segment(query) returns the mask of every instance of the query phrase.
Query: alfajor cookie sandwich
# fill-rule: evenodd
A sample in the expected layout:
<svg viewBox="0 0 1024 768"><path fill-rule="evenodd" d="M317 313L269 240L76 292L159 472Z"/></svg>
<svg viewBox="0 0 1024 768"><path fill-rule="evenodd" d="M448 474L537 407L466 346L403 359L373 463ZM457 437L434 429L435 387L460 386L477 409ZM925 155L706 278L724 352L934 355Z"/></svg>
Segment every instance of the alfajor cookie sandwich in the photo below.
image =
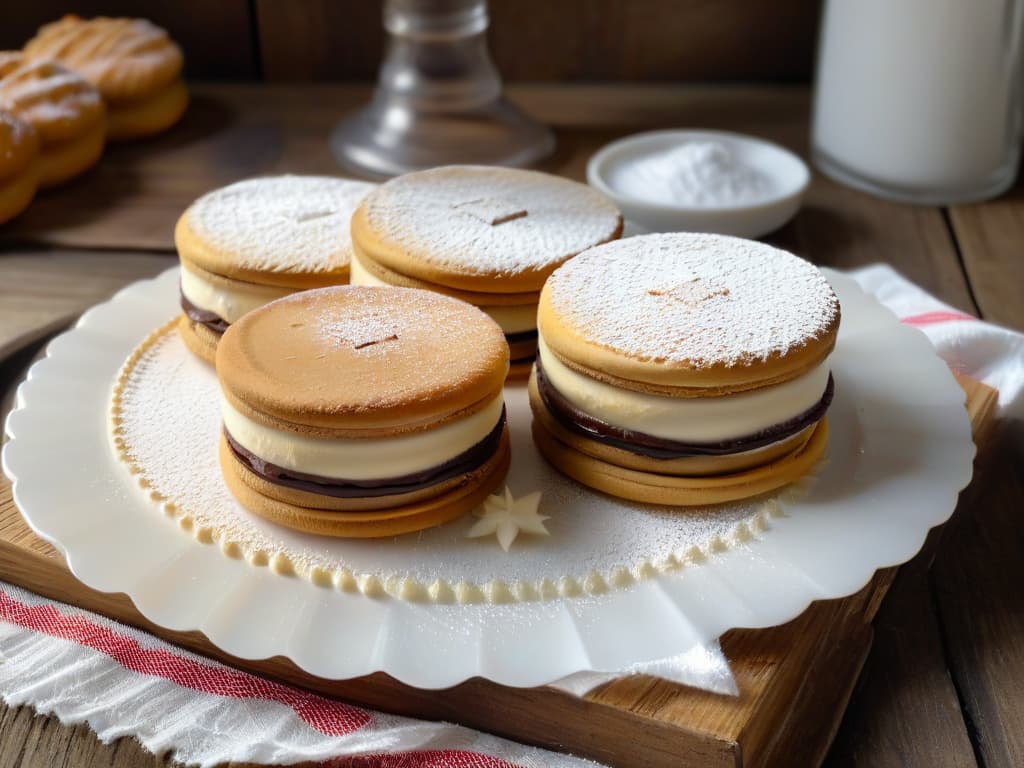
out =
<svg viewBox="0 0 1024 768"><path fill-rule="evenodd" d="M352 219L352 283L362 285L398 285L442 292L478 306L500 324L510 346L513 374L526 375L536 352L536 309L541 287L554 269L579 252L620 236L623 218L613 204L600 193L584 185L541 172L478 166L449 166L407 174L384 183L364 200Z"/></svg>
<svg viewBox="0 0 1024 768"><path fill-rule="evenodd" d="M16 216L27 207L33 198L38 186L41 164L39 156L39 140L37 132L28 124L9 111L0 108L0 225Z"/></svg>
<svg viewBox="0 0 1024 768"><path fill-rule="evenodd" d="M829 361L840 323L840 307L835 294L817 267L789 253L760 243L723 236L675 233L629 238L588 250L553 273L541 295L539 309L539 355L530 383L534 439L541 453L558 468L581 483L622 498L679 506L725 502L758 495L791 483L807 472L822 455L828 439L825 415L834 394Z"/></svg>
<svg viewBox="0 0 1024 768"><path fill-rule="evenodd" d="M509 354L500 328L480 310L453 298L415 289L341 286L296 293L249 313L226 331L217 351L216 367L222 393L221 467L228 486L244 507L274 522L309 533L348 537L392 536L437 525L474 509L502 481L509 467L510 451L503 396Z"/></svg>
<svg viewBox="0 0 1024 768"><path fill-rule="evenodd" d="M0 107L8 110L35 129L39 139L39 186L43 188L55 187L80 175L96 164L102 155L106 138L105 108L99 93L88 81L58 63L30 59L20 52L0 51Z"/></svg>
<svg viewBox="0 0 1024 768"><path fill-rule="evenodd" d="M221 334L248 311L295 291L348 283L351 252L349 225L353 211L375 184L331 177L286 175L249 179L213 191L196 200L179 219L174 234L181 265L181 317L178 328L189 349L212 364Z"/></svg>
<svg viewBox="0 0 1024 768"><path fill-rule="evenodd" d="M111 141L128 140L152 135L164 131L180 119L188 105L188 92L182 79L183 57L181 50L163 29L144 19L99 17L87 19L71 14L43 26L24 48L25 55L31 59L57 61L80 75L98 88L107 107L107 135Z"/></svg>

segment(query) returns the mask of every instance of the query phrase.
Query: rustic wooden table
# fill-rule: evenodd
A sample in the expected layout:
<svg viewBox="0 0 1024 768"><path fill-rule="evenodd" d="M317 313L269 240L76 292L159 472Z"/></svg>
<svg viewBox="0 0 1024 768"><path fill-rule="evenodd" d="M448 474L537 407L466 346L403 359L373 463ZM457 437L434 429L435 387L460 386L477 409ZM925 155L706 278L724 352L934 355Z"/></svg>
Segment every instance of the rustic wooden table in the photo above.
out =
<svg viewBox="0 0 1024 768"><path fill-rule="evenodd" d="M826 763L830 766L1021 766L1024 760L1024 532L1017 519L1024 509L1024 443L1018 430L1003 429L992 441L968 500L935 547L902 568L875 622L875 644ZM156 273L173 264L173 221L193 198L211 188L255 173L336 171L324 137L340 114L366 98L367 90L358 87L196 85L194 103L183 125L156 141L111 148L96 170L72 186L40 197L25 216L0 230L0 391L15 381L32 349L10 358L5 354L62 317L77 313L130 281ZM802 213L770 240L820 264L846 269L883 260L958 309L1024 330L1024 185L992 203L944 208L905 206L882 202L815 176ZM582 179L587 158L604 142L622 134L658 127L712 127L758 134L806 154L809 101L805 88L545 87L511 89L512 97L558 130L560 147L546 169ZM132 739L101 746L86 727L66 728L25 708L0 708L0 766L168 765L168 759L147 754Z"/></svg>

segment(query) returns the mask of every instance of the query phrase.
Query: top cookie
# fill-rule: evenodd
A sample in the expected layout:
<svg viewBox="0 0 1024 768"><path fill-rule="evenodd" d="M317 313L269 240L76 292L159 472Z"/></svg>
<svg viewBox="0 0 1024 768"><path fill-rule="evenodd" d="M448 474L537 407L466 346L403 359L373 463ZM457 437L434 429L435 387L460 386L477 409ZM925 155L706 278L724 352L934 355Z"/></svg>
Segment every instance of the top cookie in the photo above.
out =
<svg viewBox="0 0 1024 768"><path fill-rule="evenodd" d="M684 396L723 394L789 381L821 363L833 349L840 319L839 301L818 268L789 253L758 242L716 235L669 233L628 238L591 249L555 271L542 291L538 315L539 331L549 348L566 364L589 375L626 388Z"/></svg>
<svg viewBox="0 0 1024 768"><path fill-rule="evenodd" d="M24 53L34 59L59 61L80 74L96 86L108 102L129 101L144 98L165 87L178 78L183 66L183 53L163 29L144 19L96 17L88 20L72 14L41 27L34 38L24 46Z"/></svg>
<svg viewBox="0 0 1024 768"><path fill-rule="evenodd" d="M451 288L492 293L538 291L549 274L564 261L582 250L618 237L622 227L621 214L606 197L585 185L540 172L479 166L448 166L404 175L383 184L363 202L353 218L352 235L358 252L396 272Z"/></svg>
<svg viewBox="0 0 1024 768"><path fill-rule="evenodd" d="M39 140L38 135L31 125L22 120L9 110L0 109L0 182L5 181L17 175L31 165L39 151Z"/></svg>
<svg viewBox="0 0 1024 768"><path fill-rule="evenodd" d="M338 286L293 294L248 313L226 331L218 347L216 364L222 391L233 406L251 418L293 432L323 436L377 436L381 430L396 433L426 429L486 405L501 393L508 367L508 349L502 330L483 312L464 302L436 293L412 289Z"/></svg>
<svg viewBox="0 0 1024 768"><path fill-rule="evenodd" d="M294 288L309 288L336 284L347 280L351 251L350 222L353 212L366 194L377 186L370 183L330 177L286 175L249 179L213 191L196 200L179 219L175 232L176 246L182 258L209 272L248 282Z"/></svg>
<svg viewBox="0 0 1024 768"><path fill-rule="evenodd" d="M54 62L31 60L19 52L0 52L0 104L36 128L44 144L61 142L77 138L104 118L104 106L98 90L76 73Z"/></svg>

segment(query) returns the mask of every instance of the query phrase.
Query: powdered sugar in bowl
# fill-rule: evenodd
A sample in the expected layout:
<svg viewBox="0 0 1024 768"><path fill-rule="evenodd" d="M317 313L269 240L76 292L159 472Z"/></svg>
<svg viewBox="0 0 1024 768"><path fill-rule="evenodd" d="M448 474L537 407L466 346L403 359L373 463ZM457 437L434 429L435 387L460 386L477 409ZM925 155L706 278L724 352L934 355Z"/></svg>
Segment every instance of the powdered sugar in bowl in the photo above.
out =
<svg viewBox="0 0 1024 768"><path fill-rule="evenodd" d="M666 130L632 135L606 145L590 159L587 169L588 183L610 197L619 207L634 231L675 231L708 232L754 238L778 229L797 213L811 176L808 167L797 155L771 142L741 134L720 131Z"/></svg>

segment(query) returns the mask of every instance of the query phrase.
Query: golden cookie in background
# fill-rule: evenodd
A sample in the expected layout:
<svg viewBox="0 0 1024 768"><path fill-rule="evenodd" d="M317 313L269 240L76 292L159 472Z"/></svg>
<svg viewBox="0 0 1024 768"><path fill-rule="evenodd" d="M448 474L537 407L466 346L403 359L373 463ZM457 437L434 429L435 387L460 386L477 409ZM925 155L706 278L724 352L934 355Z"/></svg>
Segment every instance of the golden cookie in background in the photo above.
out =
<svg viewBox="0 0 1024 768"><path fill-rule="evenodd" d="M39 145L38 135L33 127L8 110L0 109L0 224L12 219L26 208L34 197L38 185L40 172Z"/></svg>
<svg viewBox="0 0 1024 768"><path fill-rule="evenodd" d="M383 184L366 198L352 220L352 283L362 285L394 285L432 290L458 298L481 308L501 326L510 345L513 375L527 375L536 351L536 308L541 286L554 269L580 251L620 236L623 220L615 206L600 193L582 184L541 172L495 167L465 165L441 167L400 176Z"/></svg>
<svg viewBox="0 0 1024 768"><path fill-rule="evenodd" d="M508 367L508 349L500 328L479 309L451 297L416 289L340 286L298 292L251 311L227 329L217 348L216 366L222 394L221 466L227 485L246 509L280 524L310 533L348 537L393 536L444 523L473 509L502 482L510 464L510 445L502 390Z"/></svg>
<svg viewBox="0 0 1024 768"><path fill-rule="evenodd" d="M108 138L112 141L123 141L157 134L172 126L185 112L188 102L188 93L181 76L183 65L183 52L163 29L144 19L99 17L84 19L76 15L68 15L57 21L44 25L24 47L24 53L34 59L59 61L85 78L99 89L108 111Z"/></svg>
<svg viewBox="0 0 1024 768"><path fill-rule="evenodd" d="M635 501L684 506L734 501L774 490L799 479L821 457L827 442L826 412L832 400L834 386L828 359L835 343L840 320L839 302L819 269L796 256L761 243L724 236L676 233L626 238L588 250L554 272L543 289L538 310L539 352L529 386L534 438L539 450L556 467L581 483Z"/></svg>
<svg viewBox="0 0 1024 768"><path fill-rule="evenodd" d="M283 175L254 178L216 189L195 201L180 218L175 229L175 241L181 263L181 317L178 329L190 350L213 364L219 339L227 328L249 311L296 291L348 283L351 254L350 219L359 202L377 185L371 183L326 176Z"/></svg>
<svg viewBox="0 0 1024 768"><path fill-rule="evenodd" d="M19 52L0 52L0 108L8 109L35 129L40 138L40 187L47 188L57 186L81 174L96 164L103 152L106 128L104 105L96 88L77 74L57 63L31 60Z"/></svg>

